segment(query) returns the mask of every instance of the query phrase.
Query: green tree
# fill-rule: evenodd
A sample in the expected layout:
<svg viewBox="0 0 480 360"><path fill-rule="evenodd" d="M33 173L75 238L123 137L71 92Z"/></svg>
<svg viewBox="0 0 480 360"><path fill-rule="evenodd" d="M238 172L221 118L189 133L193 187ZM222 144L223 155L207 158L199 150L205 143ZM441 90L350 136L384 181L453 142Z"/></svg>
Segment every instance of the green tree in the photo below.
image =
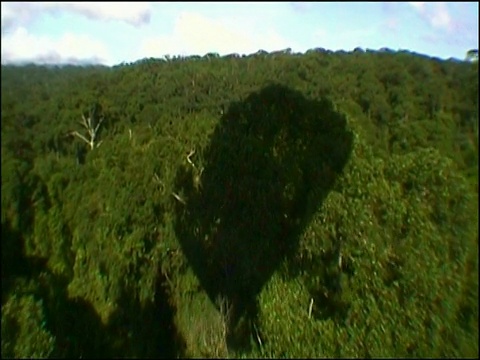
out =
<svg viewBox="0 0 480 360"><path fill-rule="evenodd" d="M478 49L470 49L472 50L468 50L466 54L466 60L469 61L474 62L478 62Z"/></svg>

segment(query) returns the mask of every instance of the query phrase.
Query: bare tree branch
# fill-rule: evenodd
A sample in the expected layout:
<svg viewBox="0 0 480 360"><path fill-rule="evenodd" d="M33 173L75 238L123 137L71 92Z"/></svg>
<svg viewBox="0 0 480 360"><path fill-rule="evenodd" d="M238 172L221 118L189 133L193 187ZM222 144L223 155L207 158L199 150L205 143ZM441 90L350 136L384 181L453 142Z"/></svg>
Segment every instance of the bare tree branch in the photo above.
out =
<svg viewBox="0 0 480 360"><path fill-rule="evenodd" d="M90 150L97 148L101 145L102 141L96 143L98 132L105 118L100 118L98 123L95 127L92 121L92 115L86 118L84 114L82 114L82 120L78 122L84 127L88 134L88 138L77 131L71 133L79 138L85 142L90 146Z"/></svg>
<svg viewBox="0 0 480 360"><path fill-rule="evenodd" d="M172 191L172 195L180 202L185 205L186 205L186 202L177 194L173 192Z"/></svg>
<svg viewBox="0 0 480 360"><path fill-rule="evenodd" d="M254 327L253 325L255 331L257 340L261 348L263 345L263 344L260 337L258 330L256 325L254 323Z"/></svg>
<svg viewBox="0 0 480 360"><path fill-rule="evenodd" d="M195 154L195 150L193 150L195 149L191 150L189 154L187 156L187 161L195 168L196 168L195 164L192 162L190 158Z"/></svg>
<svg viewBox="0 0 480 360"><path fill-rule="evenodd" d="M98 130L104 119L102 117L99 121L99 122L95 128L94 133L96 134Z"/></svg>
<svg viewBox="0 0 480 360"><path fill-rule="evenodd" d="M90 141L87 139L77 131L74 131L70 133L70 134L78 137L85 142L90 145Z"/></svg>

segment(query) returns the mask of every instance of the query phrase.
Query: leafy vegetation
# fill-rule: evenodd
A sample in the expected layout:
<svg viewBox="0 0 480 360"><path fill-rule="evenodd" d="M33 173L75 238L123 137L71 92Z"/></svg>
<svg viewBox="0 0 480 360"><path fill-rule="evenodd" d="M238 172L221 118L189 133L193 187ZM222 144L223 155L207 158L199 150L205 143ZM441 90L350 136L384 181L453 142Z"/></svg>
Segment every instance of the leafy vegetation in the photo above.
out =
<svg viewBox="0 0 480 360"><path fill-rule="evenodd" d="M407 52L377 51L332 52L317 48L299 55L288 50L272 53L260 52L247 56L209 54L187 58L147 59L110 68L99 66L80 67L2 66L2 357L473 357L478 358L478 52L470 50L466 61L445 61Z"/></svg>

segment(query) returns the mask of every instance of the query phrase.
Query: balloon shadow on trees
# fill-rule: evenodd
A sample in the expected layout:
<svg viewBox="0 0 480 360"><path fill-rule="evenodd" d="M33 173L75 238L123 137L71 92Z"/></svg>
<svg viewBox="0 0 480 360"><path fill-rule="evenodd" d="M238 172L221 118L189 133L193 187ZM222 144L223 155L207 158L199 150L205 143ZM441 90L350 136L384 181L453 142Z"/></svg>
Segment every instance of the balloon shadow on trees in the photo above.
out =
<svg viewBox="0 0 480 360"><path fill-rule="evenodd" d="M299 92L280 85L273 84L249 95L244 101L232 103L215 130L208 145L202 152L204 170L200 171L193 166L180 168L176 178L176 190L185 202L177 201L176 233L182 249L198 279L212 301L228 315L227 342L229 348L243 349L249 343L254 330L259 337L255 321L257 314L257 296L276 270L297 251L300 235L324 200L349 158L352 147L352 134L346 129L346 120L328 99L309 100Z"/></svg>

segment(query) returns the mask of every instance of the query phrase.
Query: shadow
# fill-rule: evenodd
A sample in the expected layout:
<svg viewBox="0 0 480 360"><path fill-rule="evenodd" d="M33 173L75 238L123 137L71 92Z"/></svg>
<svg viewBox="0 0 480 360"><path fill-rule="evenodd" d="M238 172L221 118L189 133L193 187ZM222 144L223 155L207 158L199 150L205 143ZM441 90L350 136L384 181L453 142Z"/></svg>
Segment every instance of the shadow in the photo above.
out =
<svg viewBox="0 0 480 360"><path fill-rule="evenodd" d="M118 310L111 316L108 327L111 334L115 334L112 356L119 358L175 358L182 357L185 352L185 342L178 332L174 323L175 309L171 306L168 294L164 285L166 281L159 271L156 282L156 289L154 299L143 304L139 300L132 297L129 293L128 289L124 289L120 299Z"/></svg>
<svg viewBox="0 0 480 360"><path fill-rule="evenodd" d="M121 299L116 311L111 315L107 324L103 322L93 306L88 302L80 298L69 298L66 290L68 283L63 279L49 275L40 297L44 302L46 321L46 328L55 336L56 342L55 350L51 357L56 358L150 358L157 359L166 358L170 359L182 356L184 347L182 340L178 334L174 322L174 310L169 304L167 295L161 284L162 279L158 277L155 299L142 304L131 295L127 290L123 289Z"/></svg>
<svg viewBox="0 0 480 360"><path fill-rule="evenodd" d="M3 222L2 230L2 305L13 291L16 295L31 294L42 303L46 322L41 325L55 337L55 345L51 358L175 358L183 356L185 346L174 325L175 309L170 305L169 296L164 287L165 280L159 272L156 281L156 286L154 299L143 304L132 295L133 291L124 288L115 312L111 315L107 324L104 323L91 303L80 298L70 298L67 291L69 279L52 274L48 268L46 259L35 257L25 257L24 240L21 234L13 229L9 222ZM6 329L8 338L15 339L19 329L18 319L11 318L2 330ZM33 280L37 287L28 290L15 286L19 280ZM10 353L14 354L12 346Z"/></svg>
<svg viewBox="0 0 480 360"><path fill-rule="evenodd" d="M38 275L38 281L40 285L40 290L35 295L42 300L45 316L45 327L55 338L55 347L51 357L54 358L103 358L111 356L112 352L112 348L109 334L106 327L92 305L88 302L79 298L69 298L67 291L68 282L65 278L53 275L47 270Z"/></svg>
<svg viewBox="0 0 480 360"><path fill-rule="evenodd" d="M183 251L210 300L219 307L219 299L226 300L230 307L230 322L228 328L227 343L230 348L242 349L249 344L257 311L257 295L284 261L291 259L298 248L299 236L321 205L349 158L352 146L352 135L346 128L346 120L327 99L309 100L300 93L280 85L269 85L260 91L250 94L244 101L232 103L221 119L208 145L200 155L204 164L203 173L192 167L183 167L176 173L176 190L186 202L176 202L176 219L175 230Z"/></svg>
<svg viewBox="0 0 480 360"><path fill-rule="evenodd" d="M1 272L2 304L4 304L8 296L13 289L15 283L15 279L19 277L30 278L38 274L46 268L47 260L40 257L25 257L25 241L22 234L18 229L14 229L9 221L6 221L1 223Z"/></svg>
<svg viewBox="0 0 480 360"><path fill-rule="evenodd" d="M342 278L350 280L356 272L350 259L343 259L341 270L338 265L339 252L341 245L340 241L336 241L333 249L322 249L322 254L309 258L302 259L297 257L291 262L291 266L287 270L287 277L292 278L302 274L307 289L312 300L312 317L316 320L323 320L332 319L337 325L346 325L347 318L350 308L350 304L343 296L343 291ZM337 229L337 236L341 233ZM315 276L309 276L309 274L315 274Z"/></svg>
<svg viewBox="0 0 480 360"><path fill-rule="evenodd" d="M45 316L45 323L41 325L55 337L55 347L51 356L55 358L88 357L101 357L107 355L110 349L105 340L104 326L93 308L89 303L77 299L73 300L68 298L67 290L68 280L52 275L49 271L47 265L48 259L37 257L25 257L25 241L21 233L12 228L11 224L7 221L2 223L2 306L6 302L9 296L13 291L17 296L25 292L24 288L15 286L19 280L35 280L36 288L25 291L42 302ZM18 319L12 318L5 327L5 331L9 334L2 334L14 340L19 328ZM20 344L25 347L29 344ZM14 354L12 346L11 354Z"/></svg>

